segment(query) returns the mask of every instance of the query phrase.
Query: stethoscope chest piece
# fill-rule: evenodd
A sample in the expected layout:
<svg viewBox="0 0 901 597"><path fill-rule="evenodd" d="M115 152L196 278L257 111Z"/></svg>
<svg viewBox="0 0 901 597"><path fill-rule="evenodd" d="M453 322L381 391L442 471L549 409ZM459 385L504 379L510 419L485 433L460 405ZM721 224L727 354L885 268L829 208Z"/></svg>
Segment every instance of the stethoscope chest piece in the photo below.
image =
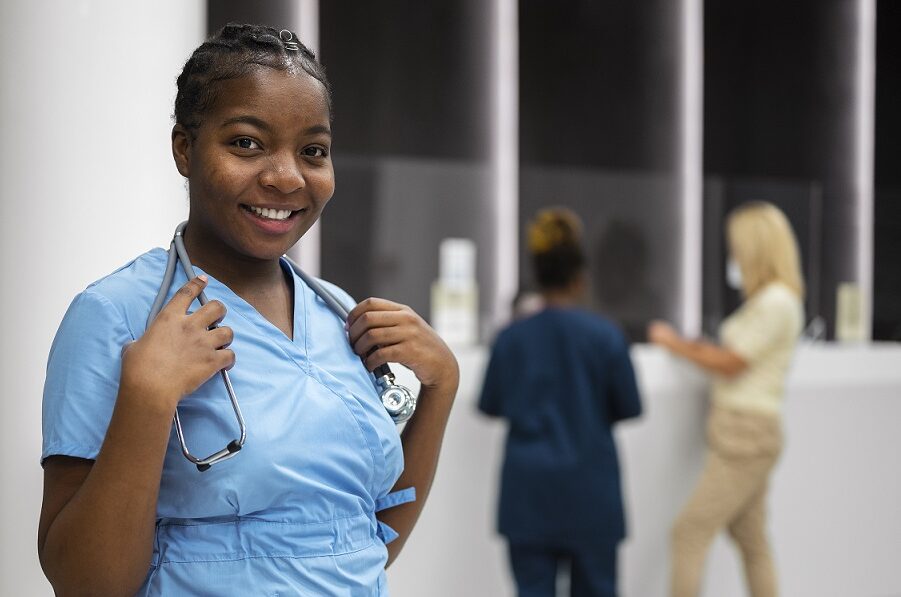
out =
<svg viewBox="0 0 901 597"><path fill-rule="evenodd" d="M381 388L380 397L382 404L393 421L397 424L404 422L412 416L416 407L416 398L409 389L404 386L395 384L393 374L387 374L377 378L377 384Z"/></svg>

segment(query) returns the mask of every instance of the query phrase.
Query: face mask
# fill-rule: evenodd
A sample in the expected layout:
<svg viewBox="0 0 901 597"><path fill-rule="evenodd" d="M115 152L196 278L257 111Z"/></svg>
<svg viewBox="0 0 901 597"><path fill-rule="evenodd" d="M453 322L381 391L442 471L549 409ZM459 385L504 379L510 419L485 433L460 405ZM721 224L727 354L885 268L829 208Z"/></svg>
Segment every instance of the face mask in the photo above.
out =
<svg viewBox="0 0 901 597"><path fill-rule="evenodd" d="M736 290L742 290L742 276L740 268L736 261L730 257L727 262L726 269L726 281L728 286Z"/></svg>

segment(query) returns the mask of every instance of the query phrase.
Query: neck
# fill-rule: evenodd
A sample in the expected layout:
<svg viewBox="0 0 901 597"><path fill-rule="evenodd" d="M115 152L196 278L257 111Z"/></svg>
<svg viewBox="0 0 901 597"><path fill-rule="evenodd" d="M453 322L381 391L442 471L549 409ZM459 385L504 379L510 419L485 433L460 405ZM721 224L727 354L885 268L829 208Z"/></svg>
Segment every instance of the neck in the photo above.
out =
<svg viewBox="0 0 901 597"><path fill-rule="evenodd" d="M278 258L269 260L259 259L240 254L216 236L206 234L202 226L193 226L189 224L184 235L184 243L192 264L229 287L232 291L242 297L271 292L274 286L286 284Z"/></svg>
<svg viewBox="0 0 901 597"><path fill-rule="evenodd" d="M581 298L580 293L575 292L570 288L562 289L547 289L541 292L545 306L554 307L572 307L580 304Z"/></svg>

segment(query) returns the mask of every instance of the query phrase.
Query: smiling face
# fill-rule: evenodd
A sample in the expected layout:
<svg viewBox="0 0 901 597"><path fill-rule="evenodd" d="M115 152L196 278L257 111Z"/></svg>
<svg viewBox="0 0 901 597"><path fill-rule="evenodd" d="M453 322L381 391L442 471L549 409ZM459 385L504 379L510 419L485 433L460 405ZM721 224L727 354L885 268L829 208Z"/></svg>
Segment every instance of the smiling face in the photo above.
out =
<svg viewBox="0 0 901 597"><path fill-rule="evenodd" d="M285 253L317 220L334 191L334 174L330 155L331 143L329 108L322 84L304 72L283 71L260 66L244 77L218 82L217 100L203 116L200 126L191 133L179 124L174 127L172 137L173 153L179 172L189 180L190 214L186 241L198 255L198 262L227 259L273 260Z"/></svg>

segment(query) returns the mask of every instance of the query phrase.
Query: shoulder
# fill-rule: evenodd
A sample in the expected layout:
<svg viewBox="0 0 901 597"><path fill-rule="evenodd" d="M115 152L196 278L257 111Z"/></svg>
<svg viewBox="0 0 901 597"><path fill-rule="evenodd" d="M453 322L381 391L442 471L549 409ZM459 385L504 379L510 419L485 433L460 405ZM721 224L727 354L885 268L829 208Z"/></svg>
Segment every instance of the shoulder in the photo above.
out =
<svg viewBox="0 0 901 597"><path fill-rule="evenodd" d="M496 346L520 342L547 334L558 335L561 331L568 337L584 339L595 346L601 345L617 349L624 348L627 344L624 334L617 324L607 318L584 309L547 309L527 318L513 322L499 333L495 341Z"/></svg>
<svg viewBox="0 0 901 597"><path fill-rule="evenodd" d="M106 311L114 313L122 320L126 322L133 332L141 333L146 322L141 318L146 318L149 308L161 285L168 254L162 249L156 248L138 256L109 274L91 283L73 300L73 305L103 305Z"/></svg>
<svg viewBox="0 0 901 597"><path fill-rule="evenodd" d="M573 311L573 321L579 328L588 332L597 340L606 345L618 348L626 346L626 340L625 335L620 327L612 320L604 316L582 309Z"/></svg>
<svg viewBox="0 0 901 597"><path fill-rule="evenodd" d="M753 311L766 312L778 317L803 319L803 302L798 295L782 283L776 282L767 285L748 300L748 307Z"/></svg>
<svg viewBox="0 0 901 597"><path fill-rule="evenodd" d="M55 388L58 395L66 395L66 381L74 379L72 371L73 363L79 363L79 369L84 371L83 387L93 387L90 377L100 371L115 371L121 355L121 346L143 334L150 305L161 285L166 258L164 250L146 252L108 275L92 283L74 297L59 326L51 346L47 377L48 388ZM103 375L104 380L110 375Z"/></svg>
<svg viewBox="0 0 901 597"><path fill-rule="evenodd" d="M553 324L551 316L547 310L543 310L528 316L513 320L498 332L495 342L497 343L514 341L519 339L531 337Z"/></svg>
<svg viewBox="0 0 901 597"><path fill-rule="evenodd" d="M775 281L762 288L745 302L736 313L725 321L723 331L730 329L735 333L759 334L767 330L772 334L796 336L803 329L804 316L804 309L802 299L788 287Z"/></svg>
<svg viewBox="0 0 901 597"><path fill-rule="evenodd" d="M155 248L133 259L106 276L89 284L84 292L100 295L114 303L119 303L132 297L137 293L151 291L154 296L160 288L168 254L163 249Z"/></svg>
<svg viewBox="0 0 901 597"><path fill-rule="evenodd" d="M492 343L492 354L496 356L504 353L508 351L509 347L518 345L525 339L535 335L536 314L522 319L515 320L498 331Z"/></svg>
<svg viewBox="0 0 901 597"><path fill-rule="evenodd" d="M328 312L330 316L334 316L323 293L327 294L330 298L337 302L348 312L352 310L357 304L356 300L348 293L337 285L323 279L304 273L306 280L295 272L295 280L303 285L308 291L312 293L313 303L318 310L324 313ZM320 290L318 290L313 286L318 286Z"/></svg>
<svg viewBox="0 0 901 597"><path fill-rule="evenodd" d="M782 305L792 307L799 305L801 301L800 297L785 285L779 282L773 282L762 288L752 299L757 303L769 306Z"/></svg>
<svg viewBox="0 0 901 597"><path fill-rule="evenodd" d="M314 277L315 280L338 300L343 305L349 310L353 308L358 303L355 299L341 287L331 282L320 278Z"/></svg>

